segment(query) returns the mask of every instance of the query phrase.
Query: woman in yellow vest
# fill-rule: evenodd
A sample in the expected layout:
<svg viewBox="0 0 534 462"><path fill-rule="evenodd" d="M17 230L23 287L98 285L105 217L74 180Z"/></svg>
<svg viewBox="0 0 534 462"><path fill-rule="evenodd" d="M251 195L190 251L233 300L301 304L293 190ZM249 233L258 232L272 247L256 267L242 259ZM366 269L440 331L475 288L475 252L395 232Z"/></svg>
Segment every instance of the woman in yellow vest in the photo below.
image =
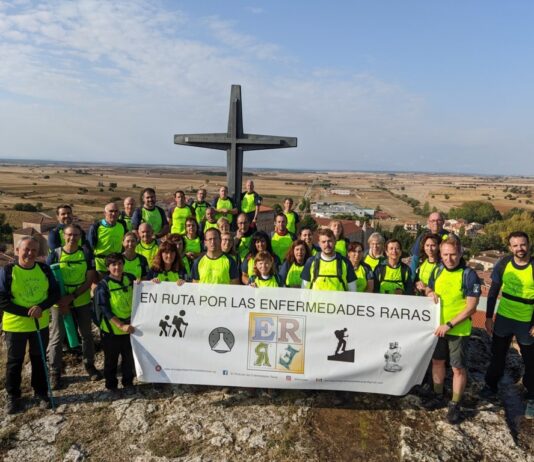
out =
<svg viewBox="0 0 534 462"><path fill-rule="evenodd" d="M460 402L467 383L466 358L466 339L470 336L472 327L471 316L475 313L480 295L480 280L475 271L467 267L462 258L462 251L459 239L451 235L447 240L440 242L440 252L442 261L432 274L425 292L427 296L432 297L436 303L441 302L440 326L433 333L439 338L432 359L432 373L435 396L426 403L426 407L433 409L445 406L444 387L446 360L450 363L453 372L452 389L452 398L448 405L447 420L452 424L457 424L462 420Z"/></svg>
<svg viewBox="0 0 534 462"><path fill-rule="evenodd" d="M275 270L279 267L280 263L277 257L273 253L269 236L263 231L258 231L253 234L250 244L249 253L241 264L241 281L244 285L248 285L249 279L254 273L254 257L261 251L266 251L272 255L274 259Z"/></svg>
<svg viewBox="0 0 534 462"><path fill-rule="evenodd" d="M296 240L292 244L287 253L286 259L281 266L279 272L280 279L284 287L300 288L302 284L301 274L304 268L306 262L311 256L310 250L304 241L300 240Z"/></svg>
<svg viewBox="0 0 534 462"><path fill-rule="evenodd" d="M99 282L95 291L95 312L100 314L98 318L104 354L104 370L105 386L108 390L116 391L118 386L117 373L117 367L120 356L121 359L122 384L128 393L136 392L133 383L135 372L130 336L135 330L131 323L131 319L134 277L128 273L124 273L124 257L119 252L106 256L106 265L109 273Z"/></svg>
<svg viewBox="0 0 534 462"><path fill-rule="evenodd" d="M308 226L302 226L299 231L298 238L306 243L311 254L311 256L315 256L316 254L321 252L320 247L314 243L314 233L312 229Z"/></svg>
<svg viewBox="0 0 534 462"><path fill-rule="evenodd" d="M418 294L424 294L431 275L434 269L439 263L440 258L439 255L439 245L441 241L440 236L433 234L426 234L421 238L419 264L417 267L415 277L415 288Z"/></svg>
<svg viewBox="0 0 534 462"><path fill-rule="evenodd" d="M187 257L184 253L184 249L185 245L183 236L178 234L170 234L166 236L165 242L170 242L175 246L178 253L182 262L185 272L185 278L187 282L191 282L191 275L192 265Z"/></svg>
<svg viewBox="0 0 534 462"><path fill-rule="evenodd" d="M377 266L379 264L385 260L384 251L384 246L385 240L383 236L378 232L374 232L369 236L368 241L368 249L367 254L365 257L364 262L370 266L373 271Z"/></svg>
<svg viewBox="0 0 534 462"><path fill-rule="evenodd" d="M201 238L198 233L198 225L194 217L190 217L186 219L185 227L186 231L184 237L184 252L191 263L203 252L202 242Z"/></svg>
<svg viewBox="0 0 534 462"><path fill-rule="evenodd" d="M359 242L350 242L348 249L348 256L349 260L353 266L356 277L356 292L373 292L374 286L374 278L372 269L363 261L364 252L363 249L363 244Z"/></svg>
<svg viewBox="0 0 534 462"><path fill-rule="evenodd" d="M390 239L385 244L387 260L376 266L374 273L375 284L374 291L378 293L386 294L409 295L413 295L413 287L410 266L401 261L402 251L402 247L400 241L396 239Z"/></svg>
<svg viewBox="0 0 534 462"><path fill-rule="evenodd" d="M123 255L125 260L124 267L124 272L132 274L139 281L146 277L149 267L147 260L144 255L136 252L136 247L138 243L137 235L133 231L126 233L123 239Z"/></svg>
<svg viewBox="0 0 534 462"><path fill-rule="evenodd" d="M182 285L185 281L186 273L182 260L175 244L165 240L160 246L147 277L151 281L156 283L163 282L176 282L178 285Z"/></svg>
<svg viewBox="0 0 534 462"><path fill-rule="evenodd" d="M21 374L28 343L32 375L31 384L42 408L48 407L49 403L44 357L44 352L41 352L39 336L45 351L48 343L49 308L60 298L59 288L48 266L36 261L40 243L35 238L25 235L16 245L15 251L18 258L16 263L11 263L0 269L0 309L3 313L2 323L7 349L7 361L5 369L5 386L7 394L6 410L8 414L14 414L21 409Z"/></svg>
<svg viewBox="0 0 534 462"><path fill-rule="evenodd" d="M342 222L338 220L333 220L329 223L329 227L333 232L336 240L335 251L341 255L347 258L349 241L344 235L344 230Z"/></svg>
<svg viewBox="0 0 534 462"><path fill-rule="evenodd" d="M265 251L261 251L254 257L254 273L249 280L249 285L256 288L263 287L280 287L281 284L274 268L274 259L272 255Z"/></svg>

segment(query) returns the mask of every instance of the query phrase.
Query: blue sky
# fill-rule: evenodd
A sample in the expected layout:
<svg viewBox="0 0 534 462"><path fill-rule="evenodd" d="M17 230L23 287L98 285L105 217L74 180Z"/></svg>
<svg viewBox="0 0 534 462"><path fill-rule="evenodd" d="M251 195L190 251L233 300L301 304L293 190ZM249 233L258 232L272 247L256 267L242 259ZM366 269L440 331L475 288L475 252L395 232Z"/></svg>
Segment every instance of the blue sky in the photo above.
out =
<svg viewBox="0 0 534 462"><path fill-rule="evenodd" d="M318 1L112 1L0 1L0 157L178 164L225 165L224 153L173 146L174 133L222 132L226 129L230 84L242 84L245 132L297 136L300 147L291 150L246 153L245 166L361 170L420 171L534 175L533 84L534 3L527 1L371 1L334 2Z"/></svg>

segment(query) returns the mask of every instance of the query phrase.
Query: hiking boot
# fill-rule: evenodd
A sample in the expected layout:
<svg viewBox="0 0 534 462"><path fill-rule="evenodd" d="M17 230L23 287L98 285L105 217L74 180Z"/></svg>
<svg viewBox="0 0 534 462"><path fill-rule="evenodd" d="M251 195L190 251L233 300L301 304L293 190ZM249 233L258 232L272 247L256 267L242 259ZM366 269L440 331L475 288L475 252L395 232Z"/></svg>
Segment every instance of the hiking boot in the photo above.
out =
<svg viewBox="0 0 534 462"><path fill-rule="evenodd" d="M132 396L136 394L137 392L135 385L131 384L132 385L127 385L123 387L123 391L124 395L128 396Z"/></svg>
<svg viewBox="0 0 534 462"><path fill-rule="evenodd" d="M462 417L461 413L460 404L457 402L450 401L448 405L447 418L447 420L450 424L455 425L461 422Z"/></svg>
<svg viewBox="0 0 534 462"><path fill-rule="evenodd" d="M429 384L421 384L423 385L418 385L414 386L410 392L410 394L417 396L422 399L432 399L435 395L435 394L432 388Z"/></svg>
<svg viewBox="0 0 534 462"><path fill-rule="evenodd" d="M37 394L36 392L35 397L39 408L44 410L49 409L51 408L51 404L50 399L47 394Z"/></svg>
<svg viewBox="0 0 534 462"><path fill-rule="evenodd" d="M7 397L5 409L7 414L12 415L17 413L21 411L22 407L21 399L17 397L15 397L8 395Z"/></svg>
<svg viewBox="0 0 534 462"><path fill-rule="evenodd" d="M497 389L492 388L486 384L483 388L479 391L478 396L484 400L493 401L497 399Z"/></svg>
<svg viewBox="0 0 534 462"><path fill-rule="evenodd" d="M87 365L86 364L85 369L91 381L98 381L102 379L103 379L103 377L102 373L98 370L97 370L95 366L91 364L92 365Z"/></svg>
<svg viewBox="0 0 534 462"><path fill-rule="evenodd" d="M441 409L445 407L446 407L446 401L443 395L444 394L437 395L439 394L433 394L430 398L422 402L424 408L428 410L434 410Z"/></svg>
<svg viewBox="0 0 534 462"><path fill-rule="evenodd" d="M528 419L534 419L534 399L529 399L526 401L525 418Z"/></svg>
<svg viewBox="0 0 534 462"><path fill-rule="evenodd" d="M60 374L52 374L50 377L50 385L53 391L54 390L59 390L63 388L63 382Z"/></svg>

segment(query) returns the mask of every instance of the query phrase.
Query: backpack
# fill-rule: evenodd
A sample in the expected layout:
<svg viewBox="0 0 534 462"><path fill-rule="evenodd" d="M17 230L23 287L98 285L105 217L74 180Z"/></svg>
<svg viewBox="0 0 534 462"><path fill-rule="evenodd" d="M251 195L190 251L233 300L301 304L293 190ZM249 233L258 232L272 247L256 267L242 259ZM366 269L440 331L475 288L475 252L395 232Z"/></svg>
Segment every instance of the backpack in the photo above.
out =
<svg viewBox="0 0 534 462"><path fill-rule="evenodd" d="M344 291L347 291L347 285L342 277L342 269L343 261L341 255L336 253L336 275L319 275L319 267L321 259L320 256L322 255L319 253L314 257L313 272L312 277L310 283L310 289L312 289L315 282L319 276L324 277L336 277L342 285Z"/></svg>
<svg viewBox="0 0 534 462"><path fill-rule="evenodd" d="M379 264L376 268L375 270L377 278L376 282L377 282L379 286L384 280L386 269L385 264ZM404 286L406 286L406 283L409 281L408 270L410 268L403 264L401 264L401 280Z"/></svg>

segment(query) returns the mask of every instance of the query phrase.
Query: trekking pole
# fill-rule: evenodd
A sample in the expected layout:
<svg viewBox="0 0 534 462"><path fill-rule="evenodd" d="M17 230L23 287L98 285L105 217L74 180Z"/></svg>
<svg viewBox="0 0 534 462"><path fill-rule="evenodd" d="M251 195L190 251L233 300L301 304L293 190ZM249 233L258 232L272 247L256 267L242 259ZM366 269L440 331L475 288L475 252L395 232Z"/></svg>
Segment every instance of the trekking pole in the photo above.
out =
<svg viewBox="0 0 534 462"><path fill-rule="evenodd" d="M43 364L48 390L52 410L55 410L55 405L51 386L49 374L46 359L45 353L44 346L41 336L41 331L39 327L39 323L37 318L34 318L35 325L37 330L36 333L38 338L39 348L40 346L41 357Z"/></svg>

